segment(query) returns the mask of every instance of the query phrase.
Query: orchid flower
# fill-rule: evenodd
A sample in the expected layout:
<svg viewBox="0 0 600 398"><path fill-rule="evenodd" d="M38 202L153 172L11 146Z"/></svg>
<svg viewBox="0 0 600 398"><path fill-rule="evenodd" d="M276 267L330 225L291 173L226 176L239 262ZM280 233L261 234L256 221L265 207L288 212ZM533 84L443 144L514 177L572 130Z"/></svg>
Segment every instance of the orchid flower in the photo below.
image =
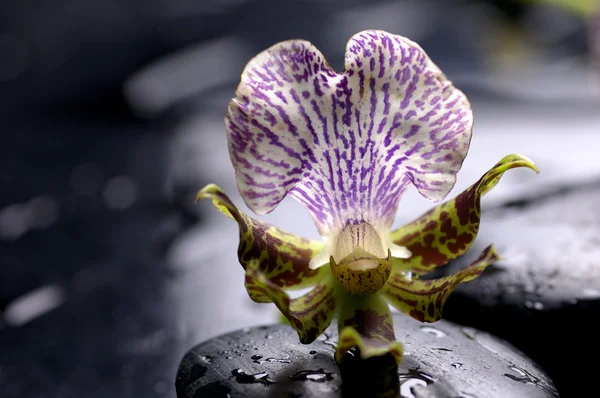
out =
<svg viewBox="0 0 600 398"><path fill-rule="evenodd" d="M307 240L245 215L216 184L208 185L199 192L198 199L210 198L217 209L240 225L239 261L245 270L245 286L252 301L274 303L297 332L302 343L312 343L336 317L340 334L335 359L339 361L350 348L358 348L362 359L391 353L399 364L403 349L395 338L389 304L424 323L440 320L445 300L458 284L472 280L499 257L491 245L473 263L453 276L426 280L418 278L466 252L474 240L480 224L480 197L495 185L506 170L523 166L537 171L534 164L524 156L508 155L459 196L438 206L407 225L390 232L401 194L412 184L424 198L439 202L451 191L470 144L473 116L466 96L453 85L415 42L380 31L364 31L353 36L347 44L343 72L334 72L316 47L307 41L293 40L276 44L252 59L243 71L236 95L230 102L225 119L230 155L234 166L239 190L247 206L260 216L272 211L288 193L302 203L311 215L324 241ZM307 294L291 299L285 291L313 287Z"/></svg>

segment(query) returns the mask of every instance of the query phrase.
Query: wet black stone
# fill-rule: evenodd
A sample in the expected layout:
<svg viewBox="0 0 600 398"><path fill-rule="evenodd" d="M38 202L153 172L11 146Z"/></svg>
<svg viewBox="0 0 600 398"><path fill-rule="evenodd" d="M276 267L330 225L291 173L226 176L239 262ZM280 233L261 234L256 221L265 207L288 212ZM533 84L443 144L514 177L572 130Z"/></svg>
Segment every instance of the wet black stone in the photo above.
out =
<svg viewBox="0 0 600 398"><path fill-rule="evenodd" d="M356 351L351 351L339 367L333 357L337 335L336 329L331 327L311 345L304 345L299 342L297 335L288 325L275 325L239 330L202 343L188 351L182 360L177 375L177 393L179 398L240 396L245 397L414 397L419 398L462 397L469 398L554 397L558 396L550 380L537 365L512 346L484 332L471 328L466 328L443 320L433 325L423 324L401 314L394 314L394 322L397 338L404 343L404 359L398 368L390 355L361 362Z"/></svg>
<svg viewBox="0 0 600 398"><path fill-rule="evenodd" d="M220 382L212 382L197 389L193 396L193 398L213 397L217 398L229 398L229 394L232 390L230 388Z"/></svg>
<svg viewBox="0 0 600 398"><path fill-rule="evenodd" d="M600 182L580 186L556 187L535 197L520 199L484 213L480 233L475 245L467 257L453 263L445 271L450 273L458 270L490 243L494 243L503 258L501 262L489 268L477 279L461 286L450 296L444 311L445 319L485 330L512 343L542 367L555 383L561 397L573 397L588 396L592 388L590 381L597 377L597 366L583 365L599 357L598 332L589 322L600 314L600 218ZM515 374L506 377L529 377Z"/></svg>

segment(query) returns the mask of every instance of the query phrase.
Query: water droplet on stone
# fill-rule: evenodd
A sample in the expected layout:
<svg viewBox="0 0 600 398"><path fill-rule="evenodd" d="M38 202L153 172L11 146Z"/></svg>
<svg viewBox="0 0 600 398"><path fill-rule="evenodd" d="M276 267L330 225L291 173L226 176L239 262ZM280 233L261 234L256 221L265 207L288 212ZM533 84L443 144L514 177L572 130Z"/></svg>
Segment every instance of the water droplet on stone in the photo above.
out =
<svg viewBox="0 0 600 398"><path fill-rule="evenodd" d="M252 357L251 355L251 360L252 358L253 362L261 364L262 362L260 361L258 361L264 357L261 355L253 355Z"/></svg>
<svg viewBox="0 0 600 398"><path fill-rule="evenodd" d="M332 336L326 333L325 333L322 335L326 338L323 340L323 344L331 346L335 348L336 347L336 343L337 342L333 341Z"/></svg>
<svg viewBox="0 0 600 398"><path fill-rule="evenodd" d="M288 356L283 357L285 358L275 358L271 357L267 358L263 361L269 362L280 363L291 363L290 357Z"/></svg>
<svg viewBox="0 0 600 398"><path fill-rule="evenodd" d="M269 379L269 374L266 372L262 372L254 374L249 374L240 369L236 369L230 372L235 377L237 382L243 384L247 384L258 383L262 384L269 385L274 383L274 381Z"/></svg>
<svg viewBox="0 0 600 398"><path fill-rule="evenodd" d="M207 363L211 363L213 359L213 356L208 355L206 356L200 356L200 359L203 361Z"/></svg>
<svg viewBox="0 0 600 398"><path fill-rule="evenodd" d="M316 352L318 351L312 350L308 353L311 355L314 355L318 353Z"/></svg>
<svg viewBox="0 0 600 398"><path fill-rule="evenodd" d="M443 332L443 331L433 327L429 326L421 326L420 329L423 332L429 334L431 334L437 337L442 337L447 336L447 333Z"/></svg>
<svg viewBox="0 0 600 398"><path fill-rule="evenodd" d="M506 377L517 382L528 384L532 384L537 387L545 391L552 391L552 387L543 383L540 379L534 376L529 372L523 369L516 366L512 366L508 368L514 373L508 373L502 374Z"/></svg>
<svg viewBox="0 0 600 398"><path fill-rule="evenodd" d="M322 368L318 370L306 370L300 371L290 376L290 379L297 381L305 381L307 380L315 382L322 382L329 381L333 379L334 373L330 372L327 372Z"/></svg>
<svg viewBox="0 0 600 398"><path fill-rule="evenodd" d="M403 373L399 373L400 389L400 394L402 398L416 398L412 390L415 386L426 386L435 382L435 379L430 375L419 370L419 368L410 368L407 372Z"/></svg>
<svg viewBox="0 0 600 398"><path fill-rule="evenodd" d="M413 394L412 389L416 386L427 386L427 382L421 379L415 378L409 378L411 379L406 379L401 383L400 388L400 396L403 398L414 398L417 397Z"/></svg>
<svg viewBox="0 0 600 398"><path fill-rule="evenodd" d="M510 369L517 374L509 373L505 373L504 376L509 378L512 380L524 383L536 384L540 380L535 377L528 372L522 369L515 366L511 366Z"/></svg>
<svg viewBox="0 0 600 398"><path fill-rule="evenodd" d="M401 373L398 374L400 381L410 378L418 378L422 379L428 383L429 384L433 383L435 381L434 377L420 370L419 367L415 367L417 368L412 368L405 372Z"/></svg>
<svg viewBox="0 0 600 398"><path fill-rule="evenodd" d="M477 334L477 330L469 327L462 327L461 330L462 333L468 338L472 340L474 340L475 339Z"/></svg>
<svg viewBox="0 0 600 398"><path fill-rule="evenodd" d="M433 350L442 351L451 352L454 350L442 347L436 347L432 349L435 349Z"/></svg>
<svg viewBox="0 0 600 398"><path fill-rule="evenodd" d="M462 363L456 362L454 363L452 363L451 366L457 369L460 369L463 365Z"/></svg>

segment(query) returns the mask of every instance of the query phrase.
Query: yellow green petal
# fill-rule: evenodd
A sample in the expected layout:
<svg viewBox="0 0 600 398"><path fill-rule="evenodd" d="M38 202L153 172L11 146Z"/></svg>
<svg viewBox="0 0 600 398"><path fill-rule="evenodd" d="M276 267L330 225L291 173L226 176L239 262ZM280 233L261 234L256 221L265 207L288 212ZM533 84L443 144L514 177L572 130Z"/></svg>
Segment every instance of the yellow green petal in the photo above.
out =
<svg viewBox="0 0 600 398"><path fill-rule="evenodd" d="M326 274L326 266L314 270L309 268L309 260L322 249L322 242L302 238L261 221L253 219L242 212L216 184L209 184L198 193L197 200L207 198L211 199L214 206L222 213L238 223L240 240L238 248L238 257L241 265L246 269L249 263L254 261L258 263L260 271L269 281L279 287L286 289L299 289L312 286Z"/></svg>
<svg viewBox="0 0 600 398"><path fill-rule="evenodd" d="M382 293L392 306L422 322L435 322L441 319L443 307L450 293L461 283L473 280L481 274L487 266L500 259L493 246L489 246L482 253L477 260L467 267L453 275L433 280L408 280L402 272L394 272L382 290Z"/></svg>
<svg viewBox="0 0 600 398"><path fill-rule="evenodd" d="M301 342L305 344L313 342L330 324L335 315L338 301L333 278L329 275L322 279L311 291L300 297L292 299L278 286L270 281L260 270L260 264L256 261L251 261L246 268L245 286L251 298L259 302L272 301L298 333Z"/></svg>
<svg viewBox="0 0 600 398"><path fill-rule="evenodd" d="M345 353L353 347L358 347L362 359L391 354L399 365L402 358L402 345L396 341L393 328L393 322L387 302L377 294L367 296L345 296L338 317L339 340L336 351L336 361L341 362Z"/></svg>
<svg viewBox="0 0 600 398"><path fill-rule="evenodd" d="M452 200L439 205L412 222L392 232L391 237L393 243L408 248L413 255L407 259L393 258L394 269L409 270L418 274L428 273L437 267L444 265L463 254L470 248L478 233L480 222L480 198L495 186L507 170L519 167L526 167L538 172L534 163L525 156L515 154L506 156L487 172L473 185Z"/></svg>

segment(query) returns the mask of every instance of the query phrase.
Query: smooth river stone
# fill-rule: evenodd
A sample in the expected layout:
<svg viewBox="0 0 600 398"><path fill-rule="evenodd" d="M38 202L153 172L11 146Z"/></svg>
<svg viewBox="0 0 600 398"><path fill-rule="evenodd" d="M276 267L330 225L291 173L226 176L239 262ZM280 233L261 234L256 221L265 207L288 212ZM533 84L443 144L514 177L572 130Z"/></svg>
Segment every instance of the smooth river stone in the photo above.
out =
<svg viewBox="0 0 600 398"><path fill-rule="evenodd" d="M589 396L591 387L590 380L596 380L598 366L586 364L600 358L599 330L590 323L600 312L600 182L574 187L558 187L535 197L520 200L484 212L479 237L469 254L443 271L450 273L460 268L490 243L494 243L503 260L488 269L476 280L461 285L450 297L444 309L444 317L452 321L485 330L512 343L542 367L555 383L561 397L574 397Z"/></svg>
<svg viewBox="0 0 600 398"><path fill-rule="evenodd" d="M397 368L391 356L363 361L352 355L346 357L340 369L333 358L337 335L336 328L331 327L311 345L302 345L296 334L288 325L274 325L240 330L216 337L193 348L184 356L177 374L176 387L178 398L243 397L335 397L394 396L424 398L457 397L471 398L558 397L551 381L536 364L510 345L486 333L442 320L434 324L423 324L401 314L394 314L394 325L398 339L404 343L405 354L401 365Z"/></svg>

